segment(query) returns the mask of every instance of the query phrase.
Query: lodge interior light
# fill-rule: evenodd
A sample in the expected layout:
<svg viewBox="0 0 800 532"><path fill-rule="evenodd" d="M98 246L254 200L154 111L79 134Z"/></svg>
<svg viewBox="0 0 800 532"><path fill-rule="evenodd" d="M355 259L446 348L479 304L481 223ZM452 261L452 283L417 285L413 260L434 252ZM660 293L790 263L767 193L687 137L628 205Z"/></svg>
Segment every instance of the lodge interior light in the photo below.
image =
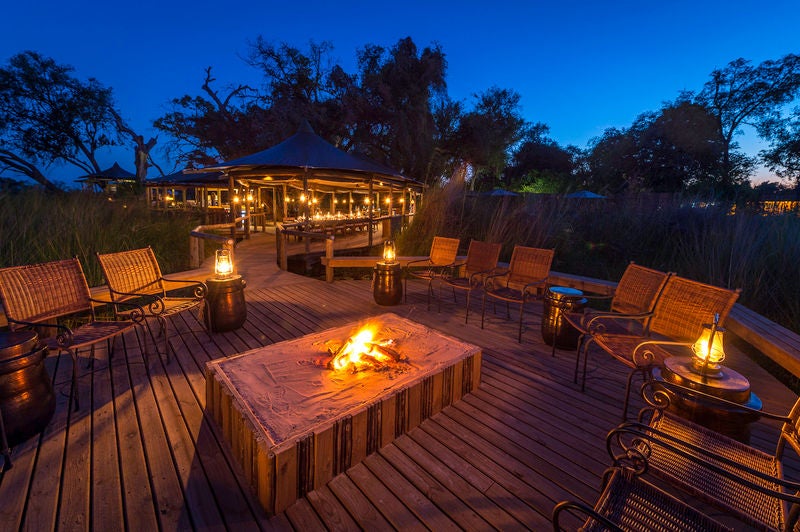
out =
<svg viewBox="0 0 800 532"><path fill-rule="evenodd" d="M217 249L215 257L215 274L218 279L224 279L230 277L233 273L233 263L231 251L226 249Z"/></svg>
<svg viewBox="0 0 800 532"><path fill-rule="evenodd" d="M720 372L720 362L724 361L725 355L723 348L723 337L724 329L718 326L719 318L719 314L715 314L713 323L703 325L703 329L699 338L692 346L693 358L692 369L696 372L702 374L716 374Z"/></svg>
<svg viewBox="0 0 800 532"><path fill-rule="evenodd" d="M252 202L253 200L254 199L252 194L250 193L248 193L246 198L248 202Z"/></svg>

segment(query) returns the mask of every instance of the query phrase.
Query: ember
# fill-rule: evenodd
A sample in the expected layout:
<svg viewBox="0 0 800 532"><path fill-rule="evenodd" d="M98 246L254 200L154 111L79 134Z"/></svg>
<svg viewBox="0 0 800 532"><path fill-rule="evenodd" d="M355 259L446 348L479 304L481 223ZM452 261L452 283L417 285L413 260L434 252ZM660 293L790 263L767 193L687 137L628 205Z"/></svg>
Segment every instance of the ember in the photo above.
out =
<svg viewBox="0 0 800 532"><path fill-rule="evenodd" d="M374 326L365 326L336 349L328 349L332 357L327 364L328 368L334 370L347 370L353 373L367 369L382 370L392 367L399 363L408 363L408 357L403 355L395 349L397 345L395 339L375 339L377 332Z"/></svg>

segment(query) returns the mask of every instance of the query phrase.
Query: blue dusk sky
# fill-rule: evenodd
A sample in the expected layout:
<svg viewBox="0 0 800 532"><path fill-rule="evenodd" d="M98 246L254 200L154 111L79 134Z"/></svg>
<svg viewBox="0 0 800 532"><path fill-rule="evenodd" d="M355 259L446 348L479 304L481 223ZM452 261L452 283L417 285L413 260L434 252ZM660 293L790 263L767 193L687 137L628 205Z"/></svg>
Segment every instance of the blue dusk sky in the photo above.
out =
<svg viewBox="0 0 800 532"><path fill-rule="evenodd" d="M136 131L147 136L155 134L151 122L166 112L170 98L199 94L205 68L212 65L219 87L241 83L258 84L261 75L243 62L249 44L260 35L275 43L286 42L305 51L309 42L331 41L334 56L348 72L355 72L356 50L369 43L389 47L409 35L420 49L438 43L446 55L448 94L472 107L474 95L494 86L518 91L525 120L546 123L557 143L582 147L609 127L628 127L640 113L658 108L684 90L699 91L712 71L741 56L755 63L800 52L800 3L795 0L661 1L520 1L488 2L484 0L380 2L306 0L302 1L220 2L176 0L116 2L46 0L6 3L1 9L5 22L0 43L0 59L5 65L11 56L29 48L74 67L77 78L93 77L113 89L118 108ZM134 170L132 149L101 153L100 162L104 168L117 160L125 169ZM762 147L752 133L738 139L746 151L755 154ZM69 180L80 172L53 168L45 173L56 179ZM155 155L166 171L172 168L156 146Z"/></svg>

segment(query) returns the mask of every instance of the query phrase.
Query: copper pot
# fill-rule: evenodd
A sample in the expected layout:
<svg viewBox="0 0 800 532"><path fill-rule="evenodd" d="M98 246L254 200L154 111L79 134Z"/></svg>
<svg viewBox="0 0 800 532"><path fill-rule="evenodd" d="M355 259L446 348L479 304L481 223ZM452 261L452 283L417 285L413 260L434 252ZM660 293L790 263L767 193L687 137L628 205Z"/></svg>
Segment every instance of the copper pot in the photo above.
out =
<svg viewBox="0 0 800 532"><path fill-rule="evenodd" d="M56 403L51 380L44 363L48 350L46 346L39 342L37 333L31 331L19 331L7 333L0 333L0 410L9 447L22 442L42 431L50 421L54 413Z"/></svg>

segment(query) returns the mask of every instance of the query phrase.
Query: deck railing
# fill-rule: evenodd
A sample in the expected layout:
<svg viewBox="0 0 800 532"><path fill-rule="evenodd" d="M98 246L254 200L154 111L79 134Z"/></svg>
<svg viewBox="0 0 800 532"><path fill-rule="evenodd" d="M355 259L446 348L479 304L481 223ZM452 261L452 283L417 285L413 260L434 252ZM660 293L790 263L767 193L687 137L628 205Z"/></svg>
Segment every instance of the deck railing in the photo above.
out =
<svg viewBox="0 0 800 532"><path fill-rule="evenodd" d="M190 233L189 246L190 250L190 268L199 268L205 257L205 241L212 241L222 245L223 249L227 249L233 257L235 240L233 236L225 236L217 233L209 232L215 230L230 229L233 234L238 223L246 219L246 217L238 218L233 222L220 224L202 225L196 227Z"/></svg>

